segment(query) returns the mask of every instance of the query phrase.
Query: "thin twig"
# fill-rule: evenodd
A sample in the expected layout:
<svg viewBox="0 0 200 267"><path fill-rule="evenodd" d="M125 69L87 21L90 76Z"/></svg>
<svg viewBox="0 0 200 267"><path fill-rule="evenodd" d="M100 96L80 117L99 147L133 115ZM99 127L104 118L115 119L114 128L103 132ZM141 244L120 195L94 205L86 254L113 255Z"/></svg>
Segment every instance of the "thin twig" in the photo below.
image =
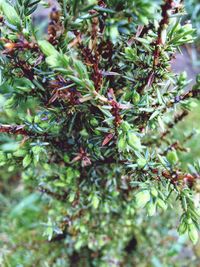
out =
<svg viewBox="0 0 200 267"><path fill-rule="evenodd" d="M0 124L0 133L16 134L18 135L19 134L27 136L30 134L24 129L25 125L8 125Z"/></svg>

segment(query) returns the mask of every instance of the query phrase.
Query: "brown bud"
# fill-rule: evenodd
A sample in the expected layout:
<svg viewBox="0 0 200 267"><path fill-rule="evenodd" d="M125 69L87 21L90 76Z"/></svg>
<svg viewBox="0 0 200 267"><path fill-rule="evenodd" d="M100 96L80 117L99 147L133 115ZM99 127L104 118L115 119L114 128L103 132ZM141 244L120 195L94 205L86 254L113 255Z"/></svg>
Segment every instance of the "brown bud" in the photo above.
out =
<svg viewBox="0 0 200 267"><path fill-rule="evenodd" d="M9 42L4 45L5 49L11 52L12 51L16 48L16 44L11 42Z"/></svg>

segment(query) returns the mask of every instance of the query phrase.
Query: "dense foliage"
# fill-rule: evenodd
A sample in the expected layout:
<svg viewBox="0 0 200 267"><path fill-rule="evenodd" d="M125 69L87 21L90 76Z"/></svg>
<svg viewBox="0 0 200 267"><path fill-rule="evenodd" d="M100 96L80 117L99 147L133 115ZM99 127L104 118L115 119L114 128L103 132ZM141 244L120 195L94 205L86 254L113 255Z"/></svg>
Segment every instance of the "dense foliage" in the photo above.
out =
<svg viewBox="0 0 200 267"><path fill-rule="evenodd" d="M190 133L180 144L171 134L172 129L187 115L191 107L190 98L199 98L200 80L197 76L196 85L186 91L188 85L186 73L175 75L170 70L170 62L181 45L193 42L195 32L189 23L182 25L181 16L185 12L182 2L169 0L163 1L88 1L59 1L59 7L51 10L47 33L42 33L38 28L40 27L31 15L36 9L39 1L17 0L14 5L6 1L0 0L1 12L1 104L3 108L0 129L2 136L1 141L0 164L16 175L20 173L27 186L35 187L48 197L51 207L44 234L52 241L65 239L69 266L98 266L131 266L136 262L132 254L138 241L137 236L137 227L141 224L145 228L145 217L154 215L159 218L161 212L171 212L174 205L181 205L182 209L178 230L180 234L188 233L193 243L197 243L200 214L194 198L199 189L198 183L200 164L196 162L183 170L180 165L178 155L186 150L184 145L195 133ZM34 195L27 200L28 206L38 202ZM138 220L138 214L143 214L142 219ZM174 225L178 224L178 220L174 220Z"/></svg>

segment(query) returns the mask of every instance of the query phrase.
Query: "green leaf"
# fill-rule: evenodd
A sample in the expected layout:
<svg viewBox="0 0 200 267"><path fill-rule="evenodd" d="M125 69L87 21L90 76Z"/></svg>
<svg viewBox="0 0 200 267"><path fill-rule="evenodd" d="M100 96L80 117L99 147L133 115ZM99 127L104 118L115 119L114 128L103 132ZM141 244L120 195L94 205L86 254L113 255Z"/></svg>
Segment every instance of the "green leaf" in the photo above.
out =
<svg viewBox="0 0 200 267"><path fill-rule="evenodd" d="M74 76L70 75L68 75L68 79L69 78L78 85L83 86L81 87L85 87L85 82L78 78Z"/></svg>
<svg viewBox="0 0 200 267"><path fill-rule="evenodd" d="M86 66L79 60L73 60L74 62L74 66L80 77L80 79L84 79L83 78L87 79L89 78Z"/></svg>
<svg viewBox="0 0 200 267"><path fill-rule="evenodd" d="M95 210L96 209L97 209L99 205L100 201L98 196L96 195L94 195L92 199L92 204Z"/></svg>
<svg viewBox="0 0 200 267"><path fill-rule="evenodd" d="M151 201L148 203L147 202L147 206L145 207L147 207L147 211L149 216L154 216L156 212L156 204Z"/></svg>
<svg viewBox="0 0 200 267"><path fill-rule="evenodd" d="M14 7L7 2L7 1L4 0L0 2L0 6L9 23L15 26L19 27L21 24L21 20Z"/></svg>
<svg viewBox="0 0 200 267"><path fill-rule="evenodd" d="M57 50L54 47L54 46L47 41L45 40L42 40L38 41L38 44L40 48L45 55L49 57L52 56L57 56L59 54Z"/></svg>
<svg viewBox="0 0 200 267"><path fill-rule="evenodd" d="M32 158L30 154L27 154L23 160L23 167L25 168L29 166L32 160Z"/></svg>
<svg viewBox="0 0 200 267"><path fill-rule="evenodd" d="M165 211L167 208L167 204L160 198L157 199L157 204L161 209Z"/></svg>
<svg viewBox="0 0 200 267"><path fill-rule="evenodd" d="M147 163L147 160L143 157L139 157L137 160L137 164L139 168L144 168Z"/></svg>
<svg viewBox="0 0 200 267"><path fill-rule="evenodd" d="M188 225L188 234L190 239L194 245L198 242L199 236L196 226L192 223Z"/></svg>
<svg viewBox="0 0 200 267"><path fill-rule="evenodd" d="M151 195L150 197L150 192L147 190L143 190L139 192L135 195L135 200L136 208L142 208L146 206L146 204L150 201Z"/></svg>
<svg viewBox="0 0 200 267"><path fill-rule="evenodd" d="M140 138L131 130L129 132L128 130L127 137L127 141L129 145L130 146L134 149L138 150L139 151L142 149L141 144Z"/></svg>
<svg viewBox="0 0 200 267"><path fill-rule="evenodd" d="M103 12L112 14L117 13L115 11L111 9L105 8L99 6L95 6L92 8L100 12L101 12L105 13Z"/></svg>
<svg viewBox="0 0 200 267"><path fill-rule="evenodd" d="M178 231L180 235L182 235L186 233L187 229L187 224L183 221L182 221L178 228Z"/></svg>
<svg viewBox="0 0 200 267"><path fill-rule="evenodd" d="M121 150L122 152L126 150L127 146L126 137L125 135L120 135L118 139L117 146L120 152Z"/></svg>
<svg viewBox="0 0 200 267"><path fill-rule="evenodd" d="M152 120L160 114L160 112L161 111L157 110L153 112L149 119L150 120Z"/></svg>
<svg viewBox="0 0 200 267"><path fill-rule="evenodd" d="M6 154L2 151L0 151L0 162L2 162L6 161L7 157L6 159Z"/></svg>
<svg viewBox="0 0 200 267"><path fill-rule="evenodd" d="M167 157L167 159L171 165L175 165L178 161L179 160L177 155L176 151L173 150L173 151L168 152Z"/></svg>

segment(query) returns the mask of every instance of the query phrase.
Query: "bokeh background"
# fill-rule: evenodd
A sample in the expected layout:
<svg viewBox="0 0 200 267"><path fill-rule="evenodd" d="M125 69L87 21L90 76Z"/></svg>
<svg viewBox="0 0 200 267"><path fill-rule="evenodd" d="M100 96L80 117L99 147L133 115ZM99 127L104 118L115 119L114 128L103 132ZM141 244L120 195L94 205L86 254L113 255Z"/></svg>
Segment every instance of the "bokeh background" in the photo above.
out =
<svg viewBox="0 0 200 267"><path fill-rule="evenodd" d="M48 235L52 228L51 221L47 221L48 216L51 216L50 202L53 207L59 208L59 203L44 196L34 190L34 185L25 183L25 179L20 179L20 170L14 173L11 165L7 170L0 166L0 266L11 267L30 267L34 266L41 267L66 267L70 266L66 255L67 247L64 240L56 240L48 241L44 233ZM142 219L138 217L138 223L139 227L135 230L135 234L140 241L135 248L133 255L135 259L135 266L143 267L163 267L178 266L182 267L187 266L191 267L200 266L200 242L195 247L188 241L186 237L178 237L175 226L178 216L173 210L173 213L169 210L166 214L158 217ZM190 81L189 88L194 83L196 74L200 72L200 5L199 0L185 0L187 12L184 19L192 21L193 25L197 30L196 43L182 48L182 53L178 53L172 62L172 70L177 73L186 72ZM183 168L194 161L194 159L200 159L200 102L195 101L191 103L192 113L179 123L177 128L172 134L179 140L184 140L187 135L193 132L193 138L187 141L187 151L179 155ZM36 24L40 25L40 31L43 32L48 24L48 13L55 4L52 0L49 9L44 9L40 5L36 11L34 19ZM0 116L4 103L4 99L0 94ZM5 143L6 137L1 135L0 140L0 145ZM12 142L9 147L4 147L4 149L12 149ZM90 263L81 267L89 267ZM8 115L13 116L12 111ZM145 215L141 213L141 218Z"/></svg>

